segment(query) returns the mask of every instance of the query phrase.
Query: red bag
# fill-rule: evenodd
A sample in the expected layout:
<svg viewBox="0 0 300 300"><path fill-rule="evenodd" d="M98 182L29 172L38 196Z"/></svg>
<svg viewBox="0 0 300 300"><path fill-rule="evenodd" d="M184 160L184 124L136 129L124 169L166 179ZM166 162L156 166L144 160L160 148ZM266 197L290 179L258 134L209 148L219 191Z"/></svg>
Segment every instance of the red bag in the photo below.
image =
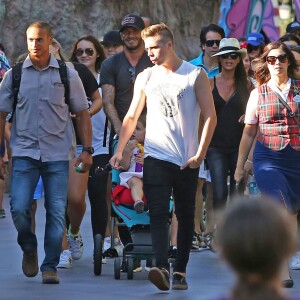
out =
<svg viewBox="0 0 300 300"><path fill-rule="evenodd" d="M116 204L114 205L124 204L122 205L133 206L134 204L134 202L132 198L130 189L129 189L124 186L118 185L112 190L111 197L112 195L112 201ZM146 200L144 196L142 200L143 200L144 204L146 204Z"/></svg>

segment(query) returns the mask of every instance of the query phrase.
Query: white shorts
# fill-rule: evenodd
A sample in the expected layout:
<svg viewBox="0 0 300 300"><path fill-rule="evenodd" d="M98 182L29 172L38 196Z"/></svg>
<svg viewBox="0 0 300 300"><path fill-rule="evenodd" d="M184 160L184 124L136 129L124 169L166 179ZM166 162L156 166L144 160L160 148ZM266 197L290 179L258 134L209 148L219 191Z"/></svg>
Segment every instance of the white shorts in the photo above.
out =
<svg viewBox="0 0 300 300"><path fill-rule="evenodd" d="M205 166L204 161L203 161L200 166L199 173L198 177L204 179L209 182L211 182L211 179L209 170L205 170Z"/></svg>
<svg viewBox="0 0 300 300"><path fill-rule="evenodd" d="M132 177L136 177L142 179L143 177L143 172L128 172L124 171L126 172L122 172L119 174L120 180L120 185L129 188L128 183L128 182Z"/></svg>

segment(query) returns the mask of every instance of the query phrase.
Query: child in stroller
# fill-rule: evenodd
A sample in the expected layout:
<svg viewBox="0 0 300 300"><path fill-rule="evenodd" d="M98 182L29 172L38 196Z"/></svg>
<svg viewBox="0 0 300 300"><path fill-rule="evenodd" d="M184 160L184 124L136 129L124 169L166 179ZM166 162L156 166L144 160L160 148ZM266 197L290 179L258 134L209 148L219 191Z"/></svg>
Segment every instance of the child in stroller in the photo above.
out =
<svg viewBox="0 0 300 300"><path fill-rule="evenodd" d="M134 210L139 214L144 212L145 200L143 190L143 184L142 177L143 179L144 149L143 151L144 146L146 122L146 115L142 114L139 119L131 140L128 143L124 150L120 168L123 171L119 174L120 180L120 185L130 189L132 198L134 203L133 206Z"/></svg>

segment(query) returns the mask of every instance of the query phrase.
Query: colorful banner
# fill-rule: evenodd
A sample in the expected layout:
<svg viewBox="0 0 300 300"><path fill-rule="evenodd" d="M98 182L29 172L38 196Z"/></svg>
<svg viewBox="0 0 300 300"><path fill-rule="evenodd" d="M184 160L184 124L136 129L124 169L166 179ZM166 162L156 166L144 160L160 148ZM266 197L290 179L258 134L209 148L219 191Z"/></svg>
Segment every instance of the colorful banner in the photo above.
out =
<svg viewBox="0 0 300 300"><path fill-rule="evenodd" d="M227 37L233 37L238 38L246 37L249 33L254 32L260 32L262 29L271 41L277 40L279 37L279 31L275 24L274 19L274 9L272 1L273 0L223 0L221 4L220 11L220 16L219 25L224 28Z"/></svg>

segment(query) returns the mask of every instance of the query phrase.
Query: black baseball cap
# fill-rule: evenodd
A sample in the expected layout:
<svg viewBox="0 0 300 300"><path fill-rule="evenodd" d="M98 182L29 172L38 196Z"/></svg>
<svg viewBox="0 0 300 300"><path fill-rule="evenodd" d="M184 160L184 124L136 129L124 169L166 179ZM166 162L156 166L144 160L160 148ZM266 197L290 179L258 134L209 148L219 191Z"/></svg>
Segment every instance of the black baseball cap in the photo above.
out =
<svg viewBox="0 0 300 300"><path fill-rule="evenodd" d="M145 24L142 18L139 16L135 14L128 14L123 18L121 23L121 27L119 31L121 32L127 27L133 27L137 29L142 30L145 28Z"/></svg>
<svg viewBox="0 0 300 300"><path fill-rule="evenodd" d="M108 32L104 35L102 42L101 40L101 44L103 45L123 45L123 42L120 36L120 34L118 30L113 30Z"/></svg>
<svg viewBox="0 0 300 300"><path fill-rule="evenodd" d="M286 32L288 33L292 33L298 30L300 30L300 23L298 21L294 21L294 22L289 23L286 28Z"/></svg>

